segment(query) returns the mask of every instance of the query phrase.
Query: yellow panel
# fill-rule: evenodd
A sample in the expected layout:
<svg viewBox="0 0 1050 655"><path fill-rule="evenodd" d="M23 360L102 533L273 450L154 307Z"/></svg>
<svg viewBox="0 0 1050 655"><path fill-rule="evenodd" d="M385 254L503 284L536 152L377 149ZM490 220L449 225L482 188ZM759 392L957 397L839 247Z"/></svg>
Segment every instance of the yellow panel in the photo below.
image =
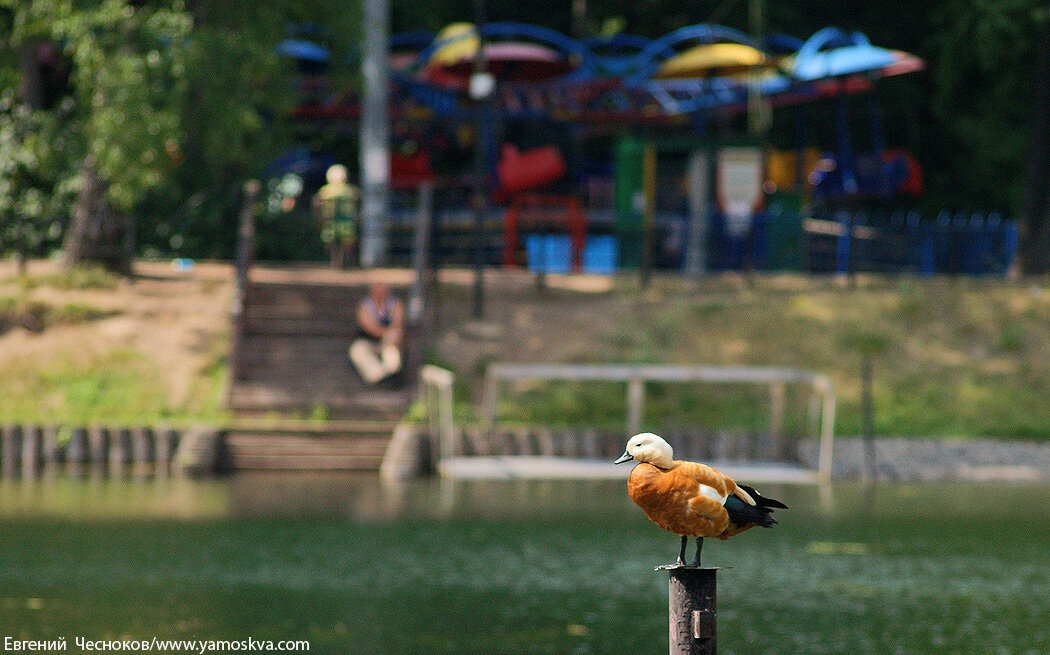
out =
<svg viewBox="0 0 1050 655"><path fill-rule="evenodd" d="M474 57L477 51L480 42L473 24L462 22L448 25L439 32L436 38L440 41L447 40L446 44L438 48L431 56L429 64L433 66L445 67L454 65Z"/></svg>
<svg viewBox="0 0 1050 655"><path fill-rule="evenodd" d="M747 45L732 43L720 43L697 46L665 61L660 67L654 77L663 79L719 76L745 73L766 63L766 56L760 51Z"/></svg>

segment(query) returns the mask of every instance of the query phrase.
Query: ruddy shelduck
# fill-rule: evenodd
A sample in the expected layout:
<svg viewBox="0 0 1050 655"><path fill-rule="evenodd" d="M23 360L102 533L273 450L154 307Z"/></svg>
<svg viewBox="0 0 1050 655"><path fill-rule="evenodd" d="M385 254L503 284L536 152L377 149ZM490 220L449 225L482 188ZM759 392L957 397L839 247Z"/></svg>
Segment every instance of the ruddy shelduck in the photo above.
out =
<svg viewBox="0 0 1050 655"><path fill-rule="evenodd" d="M704 537L714 537L724 540L754 526L770 527L777 522L772 516L773 508L788 508L782 502L761 496L754 488L740 484L712 467L699 463L674 460L672 447L655 433L641 433L629 439L624 454L614 463L638 462L628 478L628 495L658 527L681 536L681 548L677 563L684 566L688 536L697 537L696 554L691 566L699 567Z"/></svg>

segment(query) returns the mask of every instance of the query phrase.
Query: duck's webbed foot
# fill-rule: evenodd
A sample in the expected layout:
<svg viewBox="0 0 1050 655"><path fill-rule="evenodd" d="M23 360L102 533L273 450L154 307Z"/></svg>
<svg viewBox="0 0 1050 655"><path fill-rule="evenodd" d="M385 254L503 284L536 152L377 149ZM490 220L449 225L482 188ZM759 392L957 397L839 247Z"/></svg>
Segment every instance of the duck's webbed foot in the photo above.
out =
<svg viewBox="0 0 1050 655"><path fill-rule="evenodd" d="M701 567L701 553L703 545L703 537L697 537L697 546L695 556L692 563L692 567ZM682 552L684 556L685 543L685 539L683 536L683 548Z"/></svg>
<svg viewBox="0 0 1050 655"><path fill-rule="evenodd" d="M677 565L685 565L685 558L687 545L688 541L688 537L683 535L681 538L681 546L679 555L677 561Z"/></svg>

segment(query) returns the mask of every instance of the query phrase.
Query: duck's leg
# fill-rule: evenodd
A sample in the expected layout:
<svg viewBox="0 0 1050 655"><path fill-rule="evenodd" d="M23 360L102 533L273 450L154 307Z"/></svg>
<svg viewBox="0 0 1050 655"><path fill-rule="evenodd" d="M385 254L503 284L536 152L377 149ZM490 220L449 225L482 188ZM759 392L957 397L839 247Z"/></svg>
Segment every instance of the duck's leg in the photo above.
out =
<svg viewBox="0 0 1050 655"><path fill-rule="evenodd" d="M681 546L680 553L677 560L677 564L681 565L685 565L685 558L688 539L684 534L681 538Z"/></svg>
<svg viewBox="0 0 1050 655"><path fill-rule="evenodd" d="M696 567L700 567L700 563L701 553L703 545L703 537L697 537L697 544L696 553L693 561L692 566ZM683 540L683 556L684 554L684 550L685 544Z"/></svg>

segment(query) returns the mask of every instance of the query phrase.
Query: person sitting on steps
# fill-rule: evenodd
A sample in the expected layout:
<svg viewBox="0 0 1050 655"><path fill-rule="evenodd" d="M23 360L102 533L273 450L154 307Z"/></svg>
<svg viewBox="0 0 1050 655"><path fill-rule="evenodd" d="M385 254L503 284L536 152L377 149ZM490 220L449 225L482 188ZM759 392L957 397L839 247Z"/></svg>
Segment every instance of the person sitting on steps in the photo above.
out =
<svg viewBox="0 0 1050 655"><path fill-rule="evenodd" d="M391 294L387 285L379 281L370 285L368 294L359 304L356 312L357 334L349 349L349 357L357 371L368 384L375 384L401 370L402 360L400 349L403 337L404 313L403 306L399 299Z"/></svg>

